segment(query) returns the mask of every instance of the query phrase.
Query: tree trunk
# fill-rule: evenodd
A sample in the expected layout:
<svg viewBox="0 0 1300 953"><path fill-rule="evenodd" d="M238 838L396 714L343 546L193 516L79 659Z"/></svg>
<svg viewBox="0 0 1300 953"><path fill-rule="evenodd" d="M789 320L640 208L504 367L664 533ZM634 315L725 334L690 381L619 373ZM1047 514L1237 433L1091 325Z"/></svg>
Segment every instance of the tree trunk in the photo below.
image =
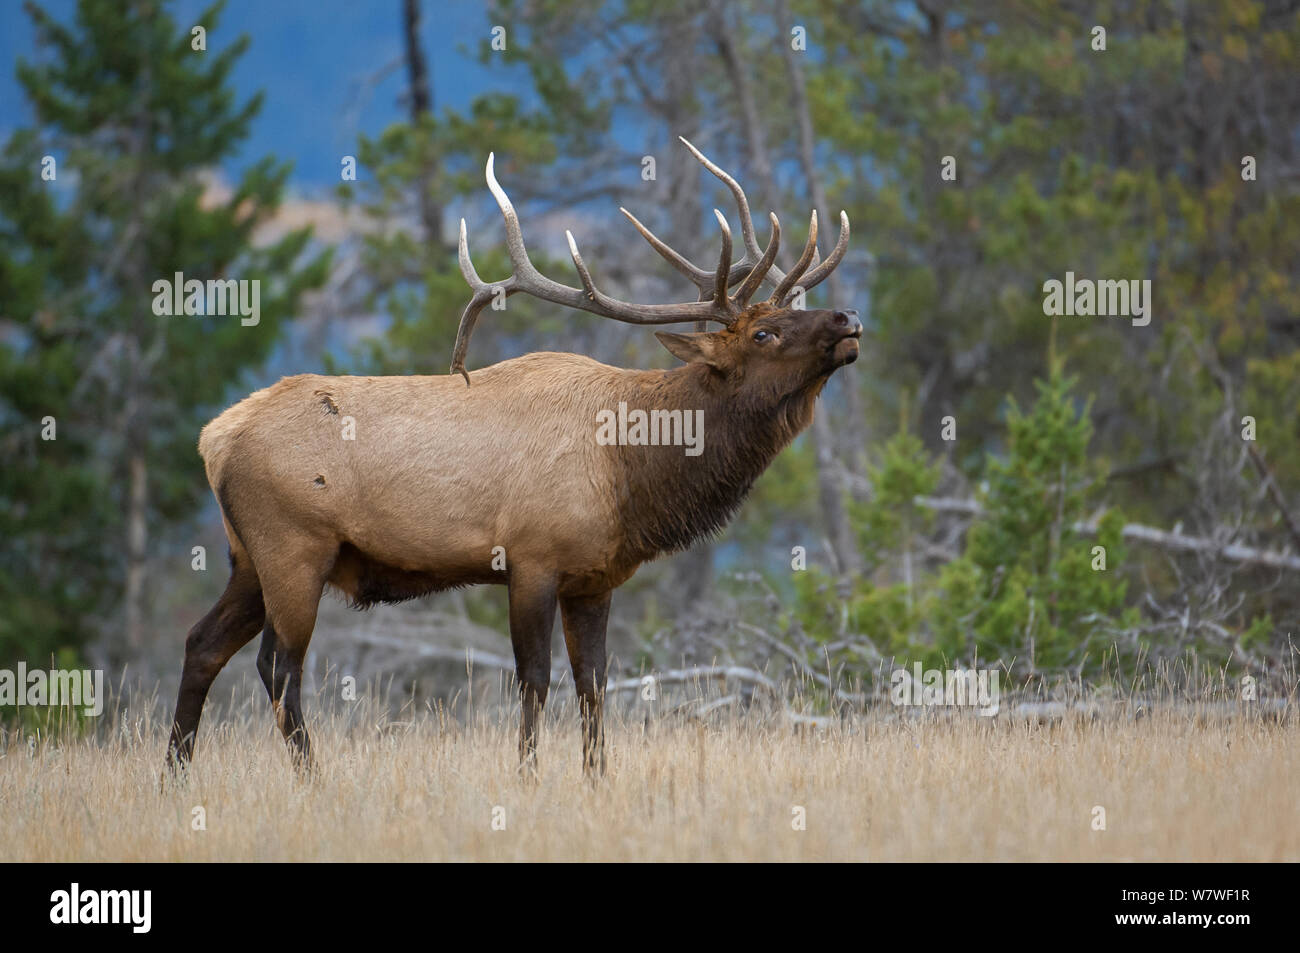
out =
<svg viewBox="0 0 1300 953"><path fill-rule="evenodd" d="M848 490L835 467L834 434L827 418L828 404L823 399L823 412L815 414L813 429L821 503L829 537L837 559L840 575L853 575L861 572L862 562L843 504ZM786 27L788 16L784 0L775 0L775 14L782 33L780 45L791 92L792 104L799 126L799 151L802 170L813 206L817 210L820 228L830 230L835 220L830 216L825 194L815 162L815 140L802 69L790 44ZM845 386L850 447L861 447L865 438L857 432L862 419L859 393L852 380L845 380ZM833 272L828 278L834 302L843 301L844 295L837 275ZM855 461L856 453L850 453L850 459ZM856 465L849 468L856 472Z"/></svg>
<svg viewBox="0 0 1300 953"><path fill-rule="evenodd" d="M151 322L137 309L130 319L131 336L127 353L123 430L123 446L127 465L125 582L124 595L124 632L126 645L135 655L143 647L145 636L145 591L148 532L148 466L147 461L150 399L148 364L162 345L162 336L156 321ZM131 188L135 200L124 240L134 243L125 252L129 287L137 289L143 300L143 290L149 286L145 246L134 239L141 212L148 198L150 170L148 151L151 118L147 110L148 95L152 88L152 72L147 65L141 75L137 117L132 131L131 154L135 165Z"/></svg>
<svg viewBox="0 0 1300 953"><path fill-rule="evenodd" d="M693 26L689 20L673 17L658 21L659 43L665 62L664 74L667 86L664 102L668 110L664 117L668 130L668 215L670 232L680 244L674 243L693 258L699 246L699 167L696 161L676 140L678 135L693 141L698 132L698 116L695 106L691 57ZM691 606L708 596L712 589L715 548L711 540L702 540L673 559L673 587L683 607ZM708 330L707 322L699 322L695 330Z"/></svg>
<svg viewBox="0 0 1300 953"><path fill-rule="evenodd" d="M128 489L126 522L127 536L127 548L125 588L125 632L127 645L133 650L139 650L144 645L145 613L145 590L147 546L147 464L142 450L132 449L128 461Z"/></svg>
<svg viewBox="0 0 1300 953"><path fill-rule="evenodd" d="M403 27L408 78L408 102L412 126L418 127L422 121L431 114L433 106L432 94L425 60L419 43L420 0L403 0ZM437 250L443 247L442 227L443 209L435 194L438 167L431 143L421 143L421 167L417 182L420 215L427 239Z"/></svg>
<svg viewBox="0 0 1300 953"><path fill-rule="evenodd" d="M741 56L736 44L733 24L741 21L727 0L716 0L709 9L709 28L739 105L743 133L746 141L749 172L756 178L766 203L774 204L778 197L763 126Z"/></svg>
<svg viewBox="0 0 1300 953"><path fill-rule="evenodd" d="M837 227L838 217L832 213L815 160L815 139L803 70L788 40L789 19L785 0L775 0L775 14L783 38L781 44L783 59L790 86L791 102L799 128L799 154L802 173L807 183L811 201L818 214L820 230L829 242ZM842 456L850 473L861 476L865 473L863 448L866 440L866 431L860 391L854 378L842 376L839 380L845 394L846 440L841 444ZM832 272L827 280L833 307L849 307L849 297L839 270Z"/></svg>
<svg viewBox="0 0 1300 953"><path fill-rule="evenodd" d="M845 510L841 481L837 477L833 455L834 437L823 402L822 406L814 410L812 430L820 503L829 542L836 562L835 573L842 577L858 573L861 569L861 563Z"/></svg>

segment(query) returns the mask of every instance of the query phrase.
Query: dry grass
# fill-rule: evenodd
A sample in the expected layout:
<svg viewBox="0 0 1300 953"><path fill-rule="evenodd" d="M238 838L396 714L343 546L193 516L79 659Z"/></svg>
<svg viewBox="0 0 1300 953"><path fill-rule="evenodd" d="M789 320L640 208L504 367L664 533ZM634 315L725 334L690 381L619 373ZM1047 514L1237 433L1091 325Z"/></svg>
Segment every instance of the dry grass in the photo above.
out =
<svg viewBox="0 0 1300 953"><path fill-rule="evenodd" d="M1208 719L1166 710L1137 721L1118 718L1034 726L1007 717L901 720L882 711L819 729L795 731L777 715L717 713L706 725L670 717L614 716L609 727L610 773L593 786L581 774L576 716L569 702L550 714L542 742L540 778L524 784L516 771L514 714L496 708L465 725L427 713L400 725L361 710L331 714L308 710L319 764L309 779L294 775L263 698L232 711L207 713L194 768L185 782L159 786L164 738L156 702L120 711L98 738L29 746L11 739L0 758L0 861L601 860L933 861L937 860L1272 861L1300 859L1300 768L1295 723L1254 718ZM194 807L205 808L207 831L191 830ZM1107 830L1092 830L1094 806L1105 807ZM795 805L806 810L806 831L791 826ZM495 807L504 808L505 831L491 826Z"/></svg>

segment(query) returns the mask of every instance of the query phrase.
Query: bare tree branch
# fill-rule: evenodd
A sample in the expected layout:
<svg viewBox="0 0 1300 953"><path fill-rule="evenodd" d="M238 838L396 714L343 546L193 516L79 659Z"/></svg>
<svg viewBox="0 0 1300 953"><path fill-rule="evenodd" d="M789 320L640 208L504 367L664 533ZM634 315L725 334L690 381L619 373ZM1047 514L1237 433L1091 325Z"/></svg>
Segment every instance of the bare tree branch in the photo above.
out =
<svg viewBox="0 0 1300 953"><path fill-rule="evenodd" d="M1300 556L1229 543L1225 545L1210 539L1166 531L1140 524L1129 523L1123 527L1122 534L1126 540L1145 543L1180 552L1211 554L1236 563L1300 572ZM935 512L954 513L974 517L983 513L977 500L918 496L913 500L917 505ZM1073 523L1073 531L1090 535L1096 532L1098 523L1094 520Z"/></svg>

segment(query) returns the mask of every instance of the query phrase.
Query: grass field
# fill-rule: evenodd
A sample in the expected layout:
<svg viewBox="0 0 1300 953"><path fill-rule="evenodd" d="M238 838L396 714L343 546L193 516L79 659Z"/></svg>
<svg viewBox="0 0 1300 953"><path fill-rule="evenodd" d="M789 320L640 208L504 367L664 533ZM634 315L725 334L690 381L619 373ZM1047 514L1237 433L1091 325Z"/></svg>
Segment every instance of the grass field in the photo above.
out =
<svg viewBox="0 0 1300 953"><path fill-rule="evenodd" d="M98 737L32 744L10 733L0 757L0 861L606 860L929 861L939 860L1278 861L1300 859L1300 757L1295 718L1197 716L1195 709L1158 709L1148 717L1068 718L1040 725L1013 716L901 719L887 710L797 730L778 713L716 711L703 721L617 712L609 719L609 772L598 784L583 780L576 717L571 701L552 707L543 732L537 781L521 781L516 766L516 715L503 707L461 723L426 710L402 723L361 708L346 712L307 711L318 763L309 777L295 775L263 698L205 716L194 767L184 781L159 785L165 738L157 702L120 708ZM1096 830L1097 807L1104 808L1105 830ZM193 830L201 806L207 830Z"/></svg>

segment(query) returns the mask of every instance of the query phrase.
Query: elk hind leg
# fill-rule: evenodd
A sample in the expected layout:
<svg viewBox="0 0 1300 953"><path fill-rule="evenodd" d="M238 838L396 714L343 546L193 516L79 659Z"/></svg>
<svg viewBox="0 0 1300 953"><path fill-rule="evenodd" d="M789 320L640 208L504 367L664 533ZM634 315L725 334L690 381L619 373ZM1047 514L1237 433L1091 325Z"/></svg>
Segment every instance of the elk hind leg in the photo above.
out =
<svg viewBox="0 0 1300 953"><path fill-rule="evenodd" d="M521 720L519 750L521 770L528 774L535 773L538 723L549 691L551 652L551 639L557 604L556 582L553 575L514 571L509 582L509 623L521 701Z"/></svg>
<svg viewBox="0 0 1300 953"><path fill-rule="evenodd" d="M261 585L256 572L247 554L232 545L232 571L226 589L213 607L190 631L187 637L184 663L167 754L167 763L170 768L182 766L192 758L196 733L205 701L213 681L234 654L252 639L263 624L265 615Z"/></svg>

